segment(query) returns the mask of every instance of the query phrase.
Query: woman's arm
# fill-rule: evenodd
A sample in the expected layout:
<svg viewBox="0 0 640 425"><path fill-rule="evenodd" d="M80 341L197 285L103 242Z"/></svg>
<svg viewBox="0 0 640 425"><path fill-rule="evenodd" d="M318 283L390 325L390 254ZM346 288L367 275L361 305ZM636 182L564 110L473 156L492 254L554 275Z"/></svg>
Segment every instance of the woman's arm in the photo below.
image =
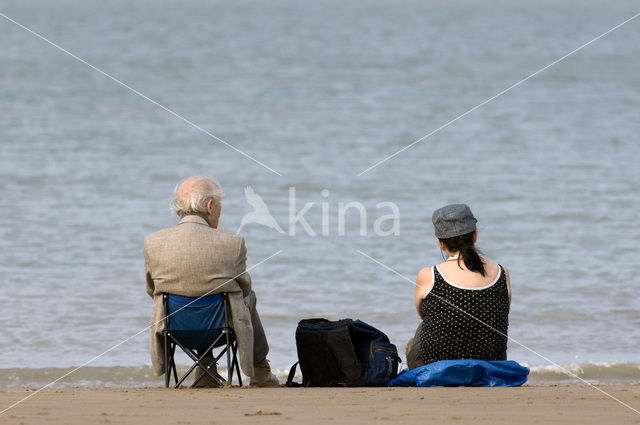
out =
<svg viewBox="0 0 640 425"><path fill-rule="evenodd" d="M512 292L511 290L510 277L509 273L506 267L502 266L505 273L507 286L509 299L509 303L511 303Z"/></svg>
<svg viewBox="0 0 640 425"><path fill-rule="evenodd" d="M414 300L416 309L421 319L423 319L421 312L421 306L423 298L429 293L433 286L432 275L432 267L424 268L419 272L416 280L416 284L414 296Z"/></svg>

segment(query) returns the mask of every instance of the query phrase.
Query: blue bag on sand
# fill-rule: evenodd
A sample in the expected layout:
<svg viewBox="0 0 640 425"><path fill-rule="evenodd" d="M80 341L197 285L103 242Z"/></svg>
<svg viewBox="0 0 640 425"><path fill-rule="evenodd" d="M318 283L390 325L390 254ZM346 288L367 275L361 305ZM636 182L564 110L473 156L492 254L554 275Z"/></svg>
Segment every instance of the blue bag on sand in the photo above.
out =
<svg viewBox="0 0 640 425"><path fill-rule="evenodd" d="M513 360L497 361L488 361L473 359L460 359L458 360L444 360L432 363L410 370L405 369L394 379L386 385L391 386L415 386L424 387L447 386L483 386L487 387L502 386L520 386L526 382L529 372L529 368L522 366Z"/></svg>

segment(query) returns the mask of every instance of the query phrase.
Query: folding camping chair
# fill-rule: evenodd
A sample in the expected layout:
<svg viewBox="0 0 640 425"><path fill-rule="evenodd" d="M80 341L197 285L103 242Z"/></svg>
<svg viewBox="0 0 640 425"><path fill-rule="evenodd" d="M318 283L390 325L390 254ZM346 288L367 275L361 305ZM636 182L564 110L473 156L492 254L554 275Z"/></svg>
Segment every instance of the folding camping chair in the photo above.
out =
<svg viewBox="0 0 640 425"><path fill-rule="evenodd" d="M170 294L163 294L165 313L164 349L165 363L165 387L169 386L171 374L173 374L176 389L199 366L216 382L221 385L226 382L232 383L233 375L235 370L240 387L242 383L237 357L237 343L233 329L228 325L227 314L227 293L220 293L198 298L194 298ZM178 378L175 362L175 352L176 346L182 350L195 362L179 380ZM217 363L226 353L227 377L226 381L216 370ZM206 374L202 374L191 386L195 387ZM213 356L213 361L209 365L205 359L209 355ZM213 348L225 347L217 354L213 353Z"/></svg>

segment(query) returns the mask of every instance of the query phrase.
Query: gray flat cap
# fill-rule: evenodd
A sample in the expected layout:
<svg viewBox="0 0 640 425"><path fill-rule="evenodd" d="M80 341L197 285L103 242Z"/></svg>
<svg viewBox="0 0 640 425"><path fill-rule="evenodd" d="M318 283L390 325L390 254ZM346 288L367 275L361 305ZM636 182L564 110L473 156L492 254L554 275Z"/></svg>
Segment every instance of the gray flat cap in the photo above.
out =
<svg viewBox="0 0 640 425"><path fill-rule="evenodd" d="M475 231L477 221L470 209L466 204L451 204L437 210L433 213L432 220L435 230L435 235L437 238L444 239L462 235Z"/></svg>

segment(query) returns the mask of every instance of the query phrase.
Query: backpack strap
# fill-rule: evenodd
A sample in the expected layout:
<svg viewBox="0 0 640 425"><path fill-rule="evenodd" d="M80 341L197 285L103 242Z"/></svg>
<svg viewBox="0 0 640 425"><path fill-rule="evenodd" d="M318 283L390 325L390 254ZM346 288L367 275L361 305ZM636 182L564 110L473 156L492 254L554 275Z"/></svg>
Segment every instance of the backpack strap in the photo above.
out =
<svg viewBox="0 0 640 425"><path fill-rule="evenodd" d="M295 376L297 365L298 367L299 362L296 362L291 368L286 382L285 385L287 387L300 387L304 385L296 382L293 382L294 374Z"/></svg>

